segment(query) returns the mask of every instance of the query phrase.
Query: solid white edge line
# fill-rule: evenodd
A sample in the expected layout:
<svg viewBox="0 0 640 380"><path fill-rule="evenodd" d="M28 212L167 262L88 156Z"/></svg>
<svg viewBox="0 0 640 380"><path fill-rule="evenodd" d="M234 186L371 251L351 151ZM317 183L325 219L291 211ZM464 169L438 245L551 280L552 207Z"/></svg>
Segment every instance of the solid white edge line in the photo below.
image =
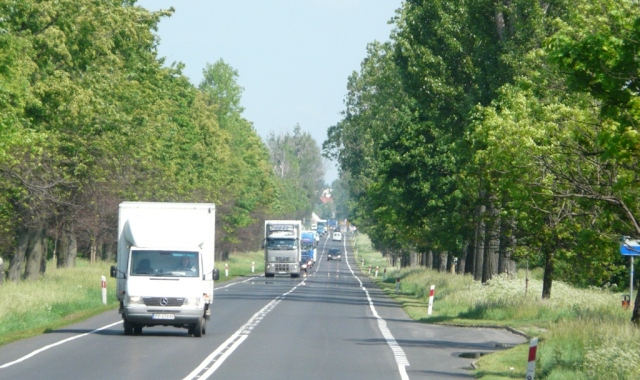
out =
<svg viewBox="0 0 640 380"><path fill-rule="evenodd" d="M74 336L52 344L46 346L36 350L27 355L24 356L14 361L5 364L0 366L0 369L6 368L8 367L26 360L40 353L57 346L74 340L97 332L111 327L122 323L122 320L117 322L113 323L94 330L90 332Z"/></svg>
<svg viewBox="0 0 640 380"><path fill-rule="evenodd" d="M397 365L402 380L409 380L409 378L405 368L410 365L410 364L403 349L397 342L389 329L385 320L379 316L371 298L367 288L363 284L359 277L356 275L348 261L348 252L346 248L346 238L343 243L345 254L345 260L349 269L354 277L359 283L361 288L365 293L371 310L378 323L378 328L385 339L392 352Z"/></svg>

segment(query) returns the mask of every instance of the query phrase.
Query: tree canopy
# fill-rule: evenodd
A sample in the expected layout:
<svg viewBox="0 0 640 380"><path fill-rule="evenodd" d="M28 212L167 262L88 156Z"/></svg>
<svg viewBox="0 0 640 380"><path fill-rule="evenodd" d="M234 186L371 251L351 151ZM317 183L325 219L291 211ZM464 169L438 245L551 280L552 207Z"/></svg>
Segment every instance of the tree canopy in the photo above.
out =
<svg viewBox="0 0 640 380"><path fill-rule="evenodd" d="M9 263L7 276L12 281L40 276L46 269L46 260L54 256L58 266L72 266L79 251L93 259L113 259L117 235L117 205L124 200L198 202L217 203L218 214L217 253L222 254L259 247L263 218L298 213L310 207L308 194L323 174L314 167L306 173L310 176L285 198L280 192L290 186L273 172L272 153L242 114L241 97L242 89L237 83L238 73L222 60L205 66L203 83L195 87L182 73L182 64L167 65L157 54L158 40L154 33L161 18L171 16L173 9L151 12L136 5L134 0L78 1L9 0L0 3L0 255ZM311 153L290 152L297 158L288 162L302 167L321 157L318 147L314 149L298 130L299 146Z"/></svg>
<svg viewBox="0 0 640 380"><path fill-rule="evenodd" d="M628 284L618 242L622 235L640 236L637 220L640 215L637 190L638 154L638 91L637 84L640 11L633 1L467 1L413 0L404 2L394 20L395 28L388 43L371 43L359 70L349 78L342 121L331 127L322 154L339 162L342 182L350 198L349 218L368 234L382 251L402 258L405 264L424 264L448 268L458 263L457 271L473 273L477 280L486 281L496 274L512 272L519 261L545 267L543 297L550 297L553 278L581 285Z"/></svg>

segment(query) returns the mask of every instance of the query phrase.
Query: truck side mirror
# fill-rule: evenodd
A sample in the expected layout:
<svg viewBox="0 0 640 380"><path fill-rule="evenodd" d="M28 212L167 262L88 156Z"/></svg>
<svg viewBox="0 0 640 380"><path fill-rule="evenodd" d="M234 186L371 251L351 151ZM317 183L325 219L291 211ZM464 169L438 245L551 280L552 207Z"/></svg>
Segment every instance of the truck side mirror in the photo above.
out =
<svg viewBox="0 0 640 380"><path fill-rule="evenodd" d="M219 280L219 271L217 268L215 268L212 273L214 282Z"/></svg>
<svg viewBox="0 0 640 380"><path fill-rule="evenodd" d="M112 278L116 278L117 276L117 270L116 266L111 266L110 269L110 275Z"/></svg>

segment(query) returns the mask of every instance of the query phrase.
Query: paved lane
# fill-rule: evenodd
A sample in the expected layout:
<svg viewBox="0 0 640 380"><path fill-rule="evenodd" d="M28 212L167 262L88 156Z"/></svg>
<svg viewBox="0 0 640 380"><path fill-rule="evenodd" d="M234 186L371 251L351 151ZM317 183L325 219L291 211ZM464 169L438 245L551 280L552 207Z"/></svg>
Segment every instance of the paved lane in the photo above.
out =
<svg viewBox="0 0 640 380"><path fill-rule="evenodd" d="M368 379L468 379L471 360L458 357L461 352L493 351L497 345L525 342L523 338L501 330L444 327L421 324L410 320L401 308L355 270L355 266L349 253L340 261L326 261L325 251L330 247L344 244L324 240L321 244L318 262L306 278L277 277L268 279L258 275L216 287L212 320L207 324L207 334L201 338L189 337L184 329L165 327L144 328L141 336L124 336L118 313L112 311L78 324L36 337L0 347L0 379L57 379L80 378L105 379L123 378L150 379L200 379L211 378L234 379L334 379L343 378Z"/></svg>

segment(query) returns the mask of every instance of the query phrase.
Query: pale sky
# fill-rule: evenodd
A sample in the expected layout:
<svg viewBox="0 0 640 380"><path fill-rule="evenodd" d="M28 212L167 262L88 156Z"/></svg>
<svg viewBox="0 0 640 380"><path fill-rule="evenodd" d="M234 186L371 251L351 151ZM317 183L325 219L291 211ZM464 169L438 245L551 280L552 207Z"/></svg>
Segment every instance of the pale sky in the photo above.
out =
<svg viewBox="0 0 640 380"><path fill-rule="evenodd" d="M374 41L388 41L393 26L388 23L403 0L142 0L136 4L152 10L175 8L174 16L161 20L158 32L160 38L159 55L166 58L167 63L180 62L185 63L184 73L195 86L200 83L205 65L222 59L238 72L238 84L244 88L241 103L245 110L243 116L252 123L258 134L265 140L270 131L278 135L292 132L297 123L316 140L320 149L327 136L327 129L341 120L348 76L354 71L360 71L360 64L366 56L366 45ZM334 164L327 161L325 165L325 182L330 184L338 175Z"/></svg>

